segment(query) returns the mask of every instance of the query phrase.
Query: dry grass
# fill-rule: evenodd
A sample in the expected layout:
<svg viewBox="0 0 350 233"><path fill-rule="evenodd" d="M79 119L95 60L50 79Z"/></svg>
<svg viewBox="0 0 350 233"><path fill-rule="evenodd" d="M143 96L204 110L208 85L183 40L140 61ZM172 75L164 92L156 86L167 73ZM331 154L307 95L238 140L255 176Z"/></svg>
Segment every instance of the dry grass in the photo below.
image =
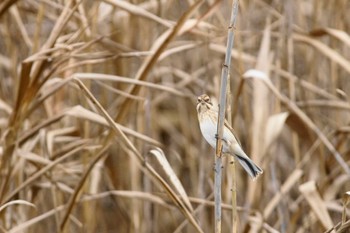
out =
<svg viewBox="0 0 350 233"><path fill-rule="evenodd" d="M220 1L138 1L127 2L116 0L94 1L4 0L0 5L0 232L214 232L213 195L213 166L215 153L203 140L199 131L195 107L197 95L205 93L218 97L221 68L224 59L227 28L232 2ZM239 232L332 232L349 232L350 148L350 35L350 2L346 0L331 1L291 0L283 1L241 0L232 54L231 87L233 97L230 101L233 124L246 151L264 170L264 174L253 183L239 166L237 175L237 194L239 209ZM222 232L229 232L232 223L230 209L231 191L229 162L224 159Z"/></svg>

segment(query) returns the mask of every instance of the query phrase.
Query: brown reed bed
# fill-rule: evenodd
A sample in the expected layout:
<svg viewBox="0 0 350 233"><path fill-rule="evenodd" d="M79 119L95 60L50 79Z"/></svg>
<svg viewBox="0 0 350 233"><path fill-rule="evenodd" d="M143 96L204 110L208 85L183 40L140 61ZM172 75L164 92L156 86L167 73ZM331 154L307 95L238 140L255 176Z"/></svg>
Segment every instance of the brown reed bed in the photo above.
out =
<svg viewBox="0 0 350 233"><path fill-rule="evenodd" d="M221 68L224 59L227 29L232 1L126 1L112 0L98 1L4 0L0 5L0 232L214 232L213 172L215 152L205 143L199 131L195 107L197 95L205 93L218 98ZM350 113L350 35L350 1L290 1L240 1L239 7L230 75L232 93L228 98L231 107L228 114L245 150L265 171L254 183L237 165L237 199L240 232L349 232L349 203ZM232 173L228 159L224 159L222 232L231 232L231 196Z"/></svg>

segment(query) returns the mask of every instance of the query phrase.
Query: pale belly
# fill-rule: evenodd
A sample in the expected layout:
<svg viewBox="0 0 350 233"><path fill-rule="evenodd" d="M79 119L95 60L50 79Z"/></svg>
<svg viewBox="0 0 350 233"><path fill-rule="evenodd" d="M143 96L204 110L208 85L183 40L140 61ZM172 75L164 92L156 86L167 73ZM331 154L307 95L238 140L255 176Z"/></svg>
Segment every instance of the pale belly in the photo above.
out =
<svg viewBox="0 0 350 233"><path fill-rule="evenodd" d="M204 118L202 121L201 125L200 123L200 129L205 140L214 148L216 147L216 140L215 136L217 132L217 124L209 118ZM224 153L228 153L229 151L229 145L232 140L228 140L233 138L235 138L234 137L230 130L226 129L224 129L223 138L223 151Z"/></svg>

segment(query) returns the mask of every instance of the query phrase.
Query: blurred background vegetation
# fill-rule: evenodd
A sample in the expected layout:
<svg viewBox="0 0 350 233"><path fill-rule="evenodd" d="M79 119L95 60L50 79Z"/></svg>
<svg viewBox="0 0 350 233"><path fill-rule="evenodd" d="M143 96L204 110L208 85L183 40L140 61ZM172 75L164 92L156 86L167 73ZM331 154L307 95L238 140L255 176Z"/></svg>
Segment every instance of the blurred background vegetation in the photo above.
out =
<svg viewBox="0 0 350 233"><path fill-rule="evenodd" d="M214 152L204 141L199 130L195 108L197 95L205 93L218 98L221 69L225 52L227 29L232 5L232 1L208 0L202 2L161 0L137 1L106 0L102 1L56 0L2 0L0 6L0 232L214 232L213 196L213 174ZM227 113L242 143L242 147L265 172L254 183L241 168L237 165L237 196L239 208L239 232L325 232L335 226L337 232L347 232L349 212L345 207L349 195L350 121L349 95L350 91L350 0L284 0L240 0L230 76L231 90ZM232 173L229 161L225 161L223 195L223 232L230 232ZM271 80L270 87L264 83L266 79ZM162 150L165 157L161 160Z"/></svg>

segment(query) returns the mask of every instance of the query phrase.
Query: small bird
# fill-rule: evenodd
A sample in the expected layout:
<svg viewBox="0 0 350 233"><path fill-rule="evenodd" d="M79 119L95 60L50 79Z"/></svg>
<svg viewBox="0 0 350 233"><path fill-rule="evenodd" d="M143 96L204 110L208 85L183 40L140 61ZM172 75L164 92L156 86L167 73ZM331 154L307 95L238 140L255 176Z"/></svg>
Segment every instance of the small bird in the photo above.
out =
<svg viewBox="0 0 350 233"><path fill-rule="evenodd" d="M222 137L223 152L231 155L235 157L240 163L253 180L263 173L263 170L252 161L246 154L241 147L239 140L236 137L233 128L229 126L228 122L225 120L224 124L223 139ZM214 148L216 148L217 131L218 113L213 107L209 96L205 94L198 96L197 105L197 110L200 129L203 136L208 143Z"/></svg>

